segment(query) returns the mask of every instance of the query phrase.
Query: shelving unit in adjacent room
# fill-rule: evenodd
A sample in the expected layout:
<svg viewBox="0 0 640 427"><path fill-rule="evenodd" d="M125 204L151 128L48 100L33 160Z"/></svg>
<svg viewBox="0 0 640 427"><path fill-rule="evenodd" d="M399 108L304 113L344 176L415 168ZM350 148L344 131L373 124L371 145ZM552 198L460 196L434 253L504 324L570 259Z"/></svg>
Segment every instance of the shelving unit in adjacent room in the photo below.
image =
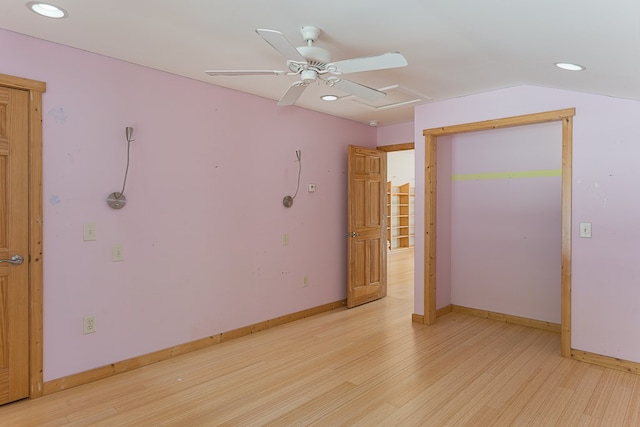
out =
<svg viewBox="0 0 640 427"><path fill-rule="evenodd" d="M387 223L386 221L387 229L387 249L390 250L391 248L391 215L392 209L391 205L392 189L392 183L387 181Z"/></svg>
<svg viewBox="0 0 640 427"><path fill-rule="evenodd" d="M398 186L393 186L391 182L387 182L387 231L388 247L392 250L412 247L414 244L414 222L415 192L413 187L408 183Z"/></svg>

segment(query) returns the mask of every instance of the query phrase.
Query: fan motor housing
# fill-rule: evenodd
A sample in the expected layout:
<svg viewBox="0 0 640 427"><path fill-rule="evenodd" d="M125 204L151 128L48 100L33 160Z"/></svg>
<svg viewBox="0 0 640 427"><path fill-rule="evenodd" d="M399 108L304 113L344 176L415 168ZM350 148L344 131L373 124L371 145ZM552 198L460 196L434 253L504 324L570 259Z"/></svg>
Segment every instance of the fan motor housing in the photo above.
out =
<svg viewBox="0 0 640 427"><path fill-rule="evenodd" d="M330 63L332 59L330 52L325 49L315 46L305 46L301 47L296 48L304 58L310 63L318 62L324 64Z"/></svg>

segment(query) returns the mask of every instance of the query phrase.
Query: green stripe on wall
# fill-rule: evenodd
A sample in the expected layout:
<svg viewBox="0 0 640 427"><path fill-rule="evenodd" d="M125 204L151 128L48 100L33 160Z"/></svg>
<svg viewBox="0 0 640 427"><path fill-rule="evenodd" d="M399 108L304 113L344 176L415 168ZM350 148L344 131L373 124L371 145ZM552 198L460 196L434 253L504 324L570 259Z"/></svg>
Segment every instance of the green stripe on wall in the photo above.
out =
<svg viewBox="0 0 640 427"><path fill-rule="evenodd" d="M561 176L562 170L560 169L553 169L551 170L540 170L526 171L504 172L483 173L475 174L459 174L450 176L452 181L478 180L497 179L531 178Z"/></svg>

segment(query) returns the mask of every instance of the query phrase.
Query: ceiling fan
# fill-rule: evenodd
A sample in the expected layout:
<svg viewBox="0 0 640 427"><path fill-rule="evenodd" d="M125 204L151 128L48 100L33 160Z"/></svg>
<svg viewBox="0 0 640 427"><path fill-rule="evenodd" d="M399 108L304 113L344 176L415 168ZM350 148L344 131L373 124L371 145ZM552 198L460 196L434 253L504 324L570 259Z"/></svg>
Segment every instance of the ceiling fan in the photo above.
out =
<svg viewBox="0 0 640 427"><path fill-rule="evenodd" d="M267 29L255 29L258 34L287 60L287 71L271 70L209 70L205 73L211 76L281 75L300 75L300 80L292 84L278 102L279 106L294 105L308 85L321 79L329 86L358 97L371 101L375 101L384 97L386 93L370 87L348 80L340 77L345 74L401 67L408 65L406 60L399 52L391 52L373 56L349 59L333 62L331 53L325 49L312 44L317 41L320 34L320 29L313 26L303 26L300 30L302 37L308 45L295 48L281 32Z"/></svg>

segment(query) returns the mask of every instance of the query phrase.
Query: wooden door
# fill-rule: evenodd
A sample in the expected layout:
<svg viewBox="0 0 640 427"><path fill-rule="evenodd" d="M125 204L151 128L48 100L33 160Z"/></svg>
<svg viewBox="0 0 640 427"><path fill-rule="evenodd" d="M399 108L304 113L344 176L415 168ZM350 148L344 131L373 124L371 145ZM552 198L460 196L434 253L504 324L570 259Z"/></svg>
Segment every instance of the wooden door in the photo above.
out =
<svg viewBox="0 0 640 427"><path fill-rule="evenodd" d="M386 152L355 146L349 146L348 157L348 283L347 305L350 308L386 296L386 257L387 253L386 230Z"/></svg>
<svg viewBox="0 0 640 427"><path fill-rule="evenodd" d="M29 143L29 98L28 91L0 87L0 260L4 260L0 264L0 404L24 398L29 396L29 303L28 278L29 176L28 159ZM24 262L15 261L16 254L24 257Z"/></svg>

